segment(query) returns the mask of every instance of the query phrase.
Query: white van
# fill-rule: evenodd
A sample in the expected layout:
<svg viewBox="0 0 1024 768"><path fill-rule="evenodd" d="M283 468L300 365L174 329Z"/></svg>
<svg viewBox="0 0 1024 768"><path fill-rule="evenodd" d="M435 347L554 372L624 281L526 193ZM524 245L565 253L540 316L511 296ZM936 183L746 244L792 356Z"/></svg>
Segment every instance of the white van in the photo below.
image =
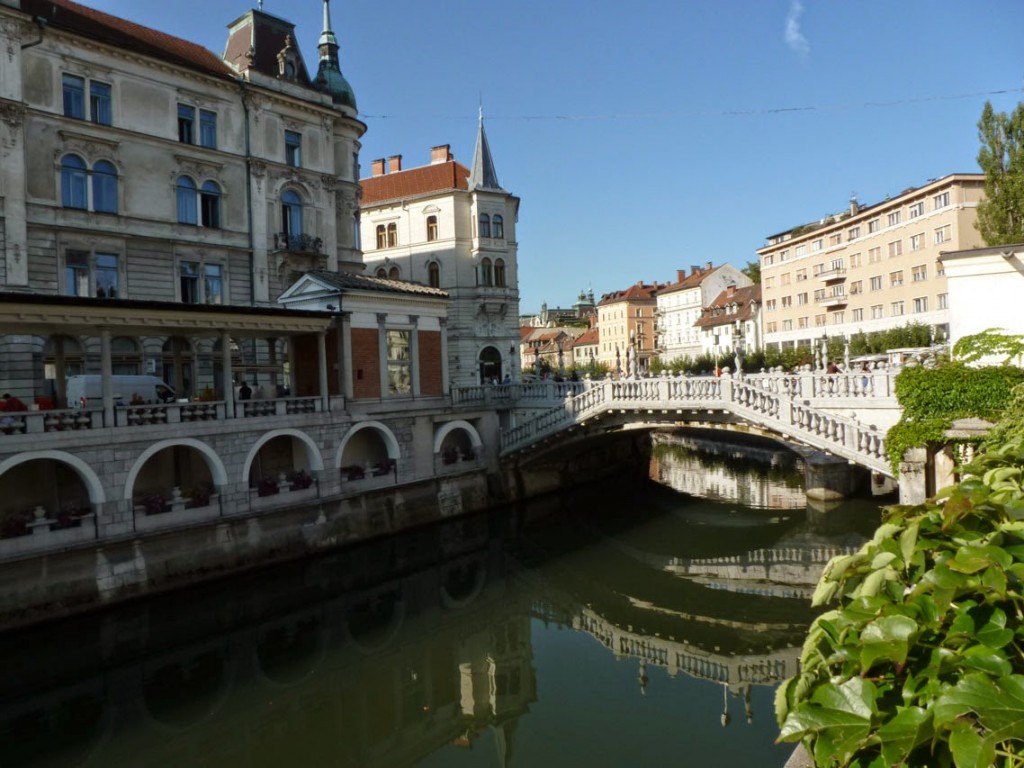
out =
<svg viewBox="0 0 1024 768"><path fill-rule="evenodd" d="M129 405L133 399L140 399L148 404L155 404L175 401L175 393L166 383L156 376L146 375L112 375L111 379L114 404ZM69 408L78 408L88 405L102 405L102 375L76 375L68 377L66 391Z"/></svg>

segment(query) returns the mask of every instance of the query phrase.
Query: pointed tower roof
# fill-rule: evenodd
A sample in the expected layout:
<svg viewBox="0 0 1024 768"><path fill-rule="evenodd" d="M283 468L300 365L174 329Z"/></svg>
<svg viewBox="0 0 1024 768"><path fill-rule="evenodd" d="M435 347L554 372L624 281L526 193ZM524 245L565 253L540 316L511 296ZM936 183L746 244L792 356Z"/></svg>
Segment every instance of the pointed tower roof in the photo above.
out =
<svg viewBox="0 0 1024 768"><path fill-rule="evenodd" d="M341 73L338 54L339 46L331 27L329 9L329 0L323 0L323 30L318 42L319 54L320 58L318 72L315 81L318 87L330 94L335 103L356 109L356 101L353 89Z"/></svg>
<svg viewBox="0 0 1024 768"><path fill-rule="evenodd" d="M506 192L499 183L486 136L483 121L483 110L481 106L479 116L479 128L472 166L468 182L469 191L481 190Z"/></svg>

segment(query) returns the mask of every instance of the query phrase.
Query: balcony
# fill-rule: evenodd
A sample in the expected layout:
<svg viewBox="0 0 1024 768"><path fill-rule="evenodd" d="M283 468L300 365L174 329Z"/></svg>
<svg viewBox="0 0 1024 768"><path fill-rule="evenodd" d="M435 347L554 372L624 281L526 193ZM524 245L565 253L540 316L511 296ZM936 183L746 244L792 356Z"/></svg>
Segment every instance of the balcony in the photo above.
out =
<svg viewBox="0 0 1024 768"><path fill-rule="evenodd" d="M846 273L845 267L834 267L829 269L821 271L815 275L815 278L826 283L839 280L845 279Z"/></svg>
<svg viewBox="0 0 1024 768"><path fill-rule="evenodd" d="M309 234L291 234L282 232L274 234L274 250L278 252L284 252L297 254L320 255L323 243L322 239Z"/></svg>
<svg viewBox="0 0 1024 768"><path fill-rule="evenodd" d="M834 308L844 306L848 303L848 297L844 294L831 294L815 298L816 305L827 308Z"/></svg>

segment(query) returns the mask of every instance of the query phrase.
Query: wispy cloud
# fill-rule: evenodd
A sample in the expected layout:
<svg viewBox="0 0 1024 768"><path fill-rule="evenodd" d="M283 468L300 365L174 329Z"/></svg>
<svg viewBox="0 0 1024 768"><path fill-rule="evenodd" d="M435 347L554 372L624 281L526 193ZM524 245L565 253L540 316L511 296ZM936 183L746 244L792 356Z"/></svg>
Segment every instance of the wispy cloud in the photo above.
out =
<svg viewBox="0 0 1024 768"><path fill-rule="evenodd" d="M800 28L800 17L804 11L802 0L791 0L786 20L784 37L786 43L791 50L803 59L810 53L810 45Z"/></svg>

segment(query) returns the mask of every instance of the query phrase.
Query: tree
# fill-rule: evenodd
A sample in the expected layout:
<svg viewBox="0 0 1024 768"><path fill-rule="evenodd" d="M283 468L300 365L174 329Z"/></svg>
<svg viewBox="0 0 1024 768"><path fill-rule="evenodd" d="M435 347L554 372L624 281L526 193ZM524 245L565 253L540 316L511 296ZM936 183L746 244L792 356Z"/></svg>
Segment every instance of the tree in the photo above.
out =
<svg viewBox="0 0 1024 768"><path fill-rule="evenodd" d="M746 266L740 271L750 278L753 283L758 284L761 282L761 268L759 259L752 261L748 261Z"/></svg>
<svg viewBox="0 0 1024 768"><path fill-rule="evenodd" d="M988 246L1024 242L1024 104L1019 104L1012 114L994 112L990 102L986 102L978 127L981 146L977 158L978 163L985 176L985 199L978 204L976 226Z"/></svg>

